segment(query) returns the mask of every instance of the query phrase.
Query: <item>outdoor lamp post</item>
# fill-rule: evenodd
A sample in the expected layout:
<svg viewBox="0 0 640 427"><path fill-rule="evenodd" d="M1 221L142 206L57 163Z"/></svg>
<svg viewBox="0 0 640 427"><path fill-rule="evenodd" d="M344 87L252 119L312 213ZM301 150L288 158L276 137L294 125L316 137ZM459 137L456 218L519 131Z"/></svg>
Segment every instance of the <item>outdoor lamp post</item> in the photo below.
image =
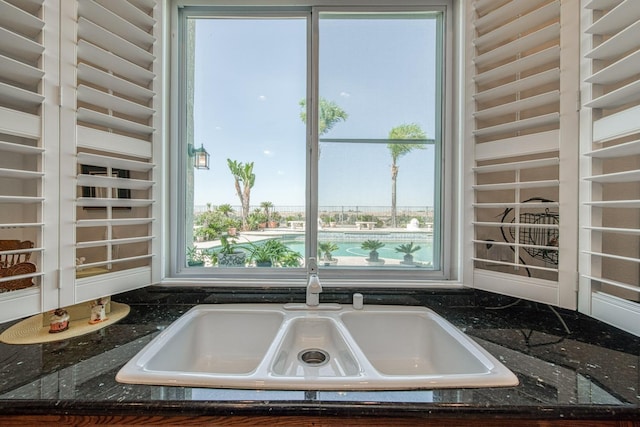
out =
<svg viewBox="0 0 640 427"><path fill-rule="evenodd" d="M202 144L200 148L194 149L192 144L189 144L188 148L188 152L189 156L194 158L193 163L194 168L199 169L209 169L209 165L210 155L204 148Z"/></svg>

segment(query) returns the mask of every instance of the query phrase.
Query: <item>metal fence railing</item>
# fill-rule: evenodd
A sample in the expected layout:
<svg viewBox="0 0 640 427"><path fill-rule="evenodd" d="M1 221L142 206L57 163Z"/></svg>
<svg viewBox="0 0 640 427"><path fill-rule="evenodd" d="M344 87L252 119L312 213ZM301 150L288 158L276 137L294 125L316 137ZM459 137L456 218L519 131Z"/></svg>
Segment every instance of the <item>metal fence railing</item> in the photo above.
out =
<svg viewBox="0 0 640 427"><path fill-rule="evenodd" d="M352 225L359 221L370 221L379 222L380 226L389 225L391 217L391 206L372 206L340 205L338 206L319 206L319 218L324 223L334 223L337 225ZM434 223L434 208L431 206L397 206L396 211L399 226L407 225L414 217L421 223ZM294 220L304 220L306 215L304 206L275 205L269 208L272 215L277 214L281 221ZM209 205L207 206L194 206L194 215L216 209L216 205ZM234 216L239 216L241 211L240 205L232 205ZM249 212L256 210L263 210L261 206L257 205L252 205Z"/></svg>

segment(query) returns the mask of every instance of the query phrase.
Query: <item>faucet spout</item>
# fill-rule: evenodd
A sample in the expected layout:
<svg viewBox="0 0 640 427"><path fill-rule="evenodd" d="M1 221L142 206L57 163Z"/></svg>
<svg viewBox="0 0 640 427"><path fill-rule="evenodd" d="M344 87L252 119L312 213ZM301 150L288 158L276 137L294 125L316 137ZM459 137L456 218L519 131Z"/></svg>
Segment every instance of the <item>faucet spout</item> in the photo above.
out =
<svg viewBox="0 0 640 427"><path fill-rule="evenodd" d="M317 274L311 274L309 277L309 281L307 286L306 297L306 305L315 307L319 305L319 294L323 291L319 278Z"/></svg>

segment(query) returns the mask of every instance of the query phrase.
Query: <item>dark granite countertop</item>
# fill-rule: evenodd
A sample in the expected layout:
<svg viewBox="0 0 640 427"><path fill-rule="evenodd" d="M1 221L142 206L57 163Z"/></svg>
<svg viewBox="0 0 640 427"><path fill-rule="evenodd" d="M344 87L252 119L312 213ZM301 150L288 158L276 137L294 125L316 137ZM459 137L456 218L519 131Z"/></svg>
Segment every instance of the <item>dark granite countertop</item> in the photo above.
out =
<svg viewBox="0 0 640 427"><path fill-rule="evenodd" d="M394 290L358 290L365 294L365 304L423 305L431 308L468 334L515 373L521 382L517 387L500 388L357 392L234 390L121 384L115 381L117 371L161 330L197 303L288 302L305 300L301 289L250 290L210 288L173 288L156 286L115 296L112 300L129 304L132 310L126 318L97 332L55 343L28 345L0 345L0 414L128 414L139 413L163 415L310 415L412 417L454 417L467 416L501 418L640 419L640 339L575 312L472 290L444 290L422 291ZM348 303L354 290L325 289L321 301ZM0 332L14 323L0 324Z"/></svg>

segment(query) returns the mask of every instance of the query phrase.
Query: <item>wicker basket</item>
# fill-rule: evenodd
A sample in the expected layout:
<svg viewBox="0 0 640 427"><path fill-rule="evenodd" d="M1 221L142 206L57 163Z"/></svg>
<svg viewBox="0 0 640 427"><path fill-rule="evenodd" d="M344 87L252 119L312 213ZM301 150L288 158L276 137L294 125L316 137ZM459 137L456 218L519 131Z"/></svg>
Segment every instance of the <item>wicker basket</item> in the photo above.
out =
<svg viewBox="0 0 640 427"><path fill-rule="evenodd" d="M0 269L0 278L29 274L36 272L36 265L29 262L22 262L24 263L19 263L7 268ZM33 285L32 278L30 277L0 282L0 292L12 291L29 287Z"/></svg>
<svg viewBox="0 0 640 427"><path fill-rule="evenodd" d="M31 256L31 252L16 253L0 254L0 278L30 274L34 273L37 269L35 264L28 262ZM0 282L0 292L4 292L26 288L33 285L32 278L28 277ZM34 247L34 243L30 241L10 240L0 240L0 252L17 251L19 250L30 249Z"/></svg>

